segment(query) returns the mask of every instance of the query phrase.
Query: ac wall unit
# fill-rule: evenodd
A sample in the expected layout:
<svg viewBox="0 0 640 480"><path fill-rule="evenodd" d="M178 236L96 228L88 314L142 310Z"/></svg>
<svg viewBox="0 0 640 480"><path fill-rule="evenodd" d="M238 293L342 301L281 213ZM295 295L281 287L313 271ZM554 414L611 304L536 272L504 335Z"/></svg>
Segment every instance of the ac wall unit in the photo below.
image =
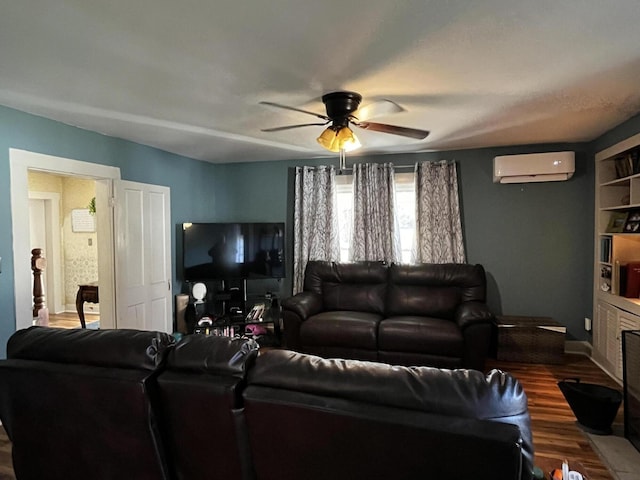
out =
<svg viewBox="0 0 640 480"><path fill-rule="evenodd" d="M565 181L569 179L573 176L575 169L575 153L571 151L557 152L498 156L494 158L494 170L493 179L494 183L525 183L534 182Z"/></svg>

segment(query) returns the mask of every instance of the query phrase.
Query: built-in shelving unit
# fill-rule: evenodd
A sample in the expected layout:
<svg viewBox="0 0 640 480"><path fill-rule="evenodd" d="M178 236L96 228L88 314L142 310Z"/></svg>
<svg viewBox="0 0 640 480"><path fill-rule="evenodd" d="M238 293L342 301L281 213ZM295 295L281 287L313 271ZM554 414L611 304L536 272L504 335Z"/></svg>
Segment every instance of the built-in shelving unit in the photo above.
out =
<svg viewBox="0 0 640 480"><path fill-rule="evenodd" d="M628 329L640 329L640 295L632 288L627 288L628 280L627 270L631 269L636 262L640 263L640 133L596 154L594 284L593 358L612 375L622 379L621 331Z"/></svg>

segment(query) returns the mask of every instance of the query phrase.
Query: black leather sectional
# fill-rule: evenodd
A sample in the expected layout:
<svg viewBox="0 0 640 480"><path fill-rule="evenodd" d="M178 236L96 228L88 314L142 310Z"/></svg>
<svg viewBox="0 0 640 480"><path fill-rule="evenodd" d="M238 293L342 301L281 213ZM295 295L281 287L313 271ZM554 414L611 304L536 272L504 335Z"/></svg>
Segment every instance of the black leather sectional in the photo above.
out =
<svg viewBox="0 0 640 480"><path fill-rule="evenodd" d="M533 450L526 396L519 382L508 373L393 366L375 362L324 358L286 350L260 351L254 340L190 335L176 343L168 334L127 330L57 330L40 326L16 332L7 343L8 359L0 360L0 418L13 444L14 469L18 480L45 479L268 479L289 480L364 479L408 479L422 478L527 480L531 479Z"/></svg>

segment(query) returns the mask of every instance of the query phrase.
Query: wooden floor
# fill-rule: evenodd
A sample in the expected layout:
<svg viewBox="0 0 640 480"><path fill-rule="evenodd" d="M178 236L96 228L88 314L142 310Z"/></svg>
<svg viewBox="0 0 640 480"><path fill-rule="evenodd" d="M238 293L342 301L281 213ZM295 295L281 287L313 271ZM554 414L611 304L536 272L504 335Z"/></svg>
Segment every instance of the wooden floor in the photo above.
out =
<svg viewBox="0 0 640 480"><path fill-rule="evenodd" d="M558 365L526 364L491 361L489 366L508 371L520 380L527 394L532 425L536 464L548 464L552 462L560 467L563 459L567 459L571 462L580 462L585 468L589 480L613 480L614 478L592 447L586 436L578 426L571 410L556 384L566 378L580 378L583 382L600 384L621 390L621 387L585 356L577 355L565 355L564 364ZM621 407L614 423L623 424L623 408Z"/></svg>
<svg viewBox="0 0 640 480"><path fill-rule="evenodd" d="M536 458L536 463L558 462L558 467L565 458L571 463L576 461L584 465L589 480L610 480L614 479L591 446L587 438L576 424L574 416L557 386L557 382L566 378L580 378L584 382L603 384L619 389L620 387L586 357L577 355L566 355L563 365L522 364L491 361L489 367L496 368L511 372L521 381L528 396ZM0 480L14 480L10 457L10 444L3 429L0 429ZM615 422L623 423L623 410L621 407Z"/></svg>
<svg viewBox="0 0 640 480"><path fill-rule="evenodd" d="M12 467L11 454L11 444L8 439L4 430L1 426L0 428L0 480L15 480L15 478Z"/></svg>
<svg viewBox="0 0 640 480"><path fill-rule="evenodd" d="M65 312L58 314L49 314L49 326L55 328L64 328L68 329L73 328L80 328L81 324L77 312ZM85 314L85 319L86 323L94 322L95 321L99 321L99 315L93 314Z"/></svg>

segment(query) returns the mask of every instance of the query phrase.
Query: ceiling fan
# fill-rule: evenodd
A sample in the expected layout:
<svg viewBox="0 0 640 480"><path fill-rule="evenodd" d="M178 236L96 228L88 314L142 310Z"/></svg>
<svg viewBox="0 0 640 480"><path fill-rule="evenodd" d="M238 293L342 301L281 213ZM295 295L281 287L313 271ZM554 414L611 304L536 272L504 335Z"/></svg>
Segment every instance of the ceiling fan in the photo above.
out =
<svg viewBox="0 0 640 480"><path fill-rule="evenodd" d="M350 151L361 146L357 138L349 127L350 124L366 130L397 135L421 140L428 136L429 131L393 125L371 122L367 120L379 116L404 111L402 107L396 103L389 100L379 100L359 109L362 96L358 93L346 91L338 91L323 95L322 100L326 109L326 115L276 103L263 101L259 104L281 108L311 115L323 120L323 123L307 123L262 129L263 132L273 132L311 126L322 126L329 125L317 139L318 143L328 150L335 152Z"/></svg>

